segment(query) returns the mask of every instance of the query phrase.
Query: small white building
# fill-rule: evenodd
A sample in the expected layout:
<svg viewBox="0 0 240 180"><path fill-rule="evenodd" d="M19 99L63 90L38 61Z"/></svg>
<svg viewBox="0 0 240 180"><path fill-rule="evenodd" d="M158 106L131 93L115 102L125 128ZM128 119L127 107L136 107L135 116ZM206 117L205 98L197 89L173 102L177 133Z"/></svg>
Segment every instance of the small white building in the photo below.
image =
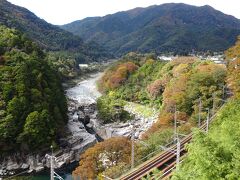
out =
<svg viewBox="0 0 240 180"><path fill-rule="evenodd" d="M157 58L158 60L169 61L173 60L173 57L171 56L158 56Z"/></svg>
<svg viewBox="0 0 240 180"><path fill-rule="evenodd" d="M87 64L79 64L79 68L88 68L90 66Z"/></svg>
<svg viewBox="0 0 240 180"><path fill-rule="evenodd" d="M213 57L209 57L209 60L214 61L219 61L219 58L214 56Z"/></svg>

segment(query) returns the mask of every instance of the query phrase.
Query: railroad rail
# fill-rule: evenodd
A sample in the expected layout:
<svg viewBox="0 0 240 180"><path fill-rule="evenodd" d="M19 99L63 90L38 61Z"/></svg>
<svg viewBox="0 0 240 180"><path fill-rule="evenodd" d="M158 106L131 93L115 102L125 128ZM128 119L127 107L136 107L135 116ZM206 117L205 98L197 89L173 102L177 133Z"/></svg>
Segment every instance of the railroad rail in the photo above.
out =
<svg viewBox="0 0 240 180"><path fill-rule="evenodd" d="M176 153L173 153L177 151L177 145L175 144L163 152L161 154L157 155L137 168L130 172L130 173L119 178L121 180L138 180L142 178L147 176L147 175L152 173L153 169L158 169L162 172L150 178L154 180L159 179L163 179L165 180L171 177L173 171L176 167ZM186 155L187 151L185 147L185 145L189 143L191 141L193 133L191 133L188 135L180 140L180 155L181 159ZM214 116L210 118L208 123L207 124L206 122L202 125L200 127L201 130L206 130L208 127L208 125L209 121L210 123L215 115Z"/></svg>

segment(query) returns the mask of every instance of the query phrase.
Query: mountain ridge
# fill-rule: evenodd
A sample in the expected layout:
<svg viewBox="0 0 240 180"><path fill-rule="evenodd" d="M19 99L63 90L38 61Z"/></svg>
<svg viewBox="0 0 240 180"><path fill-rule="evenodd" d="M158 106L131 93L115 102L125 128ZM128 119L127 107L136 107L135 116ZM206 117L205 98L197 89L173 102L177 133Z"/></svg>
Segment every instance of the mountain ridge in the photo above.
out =
<svg viewBox="0 0 240 180"><path fill-rule="evenodd" d="M89 41L93 40L107 48L112 52L119 54L123 54L130 51L148 52L173 51L190 51L194 49L198 51L205 51L209 50L214 51L222 51L226 49L234 43L237 36L240 32L240 20L230 15L227 15L207 5L198 7L181 3L167 3L169 4L155 5L145 8L137 8L127 11L123 11L101 17L91 17L76 21L59 27L83 38L83 40Z"/></svg>
<svg viewBox="0 0 240 180"><path fill-rule="evenodd" d="M100 58L104 58L109 56L107 52L102 48L95 43L90 41L86 43L78 36L74 35L71 33L62 29L55 25L53 25L38 17L33 13L26 8L14 5L5 0L0 0L0 24L4 25L10 28L14 28L24 33L28 37L36 42L42 47L47 50L54 51L70 51L74 53L81 53L81 61L91 61L91 58L95 60Z"/></svg>

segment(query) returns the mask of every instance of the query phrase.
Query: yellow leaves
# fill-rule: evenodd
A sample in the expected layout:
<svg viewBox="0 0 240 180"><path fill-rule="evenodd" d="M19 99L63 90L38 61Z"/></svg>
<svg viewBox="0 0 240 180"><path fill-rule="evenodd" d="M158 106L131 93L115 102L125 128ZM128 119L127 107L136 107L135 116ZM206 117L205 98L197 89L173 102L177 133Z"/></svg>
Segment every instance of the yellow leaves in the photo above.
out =
<svg viewBox="0 0 240 180"><path fill-rule="evenodd" d="M182 74L186 73L190 70L191 66L190 68L189 64L179 64L179 65L174 67L173 72L173 77L177 77L181 75Z"/></svg>
<svg viewBox="0 0 240 180"><path fill-rule="evenodd" d="M212 73L216 70L220 69L224 71L226 71L226 67L222 65L218 64L211 63L209 64L201 63L203 64L198 64L200 65L196 66L195 70L198 72L205 73Z"/></svg>
<svg viewBox="0 0 240 180"><path fill-rule="evenodd" d="M108 94L109 97L112 98L110 97L115 97L115 93L116 94L114 91L110 91Z"/></svg>
<svg viewBox="0 0 240 180"><path fill-rule="evenodd" d="M152 59L149 59L146 61L147 62L145 63L150 65L154 63L156 61Z"/></svg>

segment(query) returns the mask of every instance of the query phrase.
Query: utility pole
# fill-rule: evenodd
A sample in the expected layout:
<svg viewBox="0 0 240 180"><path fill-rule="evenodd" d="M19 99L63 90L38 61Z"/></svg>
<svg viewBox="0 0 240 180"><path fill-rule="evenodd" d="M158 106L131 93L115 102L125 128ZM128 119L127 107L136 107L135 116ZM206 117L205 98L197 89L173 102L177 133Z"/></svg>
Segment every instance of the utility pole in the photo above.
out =
<svg viewBox="0 0 240 180"><path fill-rule="evenodd" d="M175 104L174 113L174 140L177 144L176 145L176 167L177 171L179 169L180 157L180 152L181 148L180 145L181 147L180 141L178 136L177 127L177 109Z"/></svg>
<svg viewBox="0 0 240 180"><path fill-rule="evenodd" d="M215 112L215 103L216 95L217 94L213 93L213 103L212 112L212 116L214 116Z"/></svg>
<svg viewBox="0 0 240 180"><path fill-rule="evenodd" d="M177 131L177 109L175 104L174 115L174 141L177 141L178 136Z"/></svg>
<svg viewBox="0 0 240 180"><path fill-rule="evenodd" d="M223 93L222 91L222 98L224 104L225 94L225 85L223 85L223 91L222 89Z"/></svg>
<svg viewBox="0 0 240 180"><path fill-rule="evenodd" d="M198 122L198 126L200 129L201 123L201 117L202 105L201 96L199 99L199 109Z"/></svg>
<svg viewBox="0 0 240 180"><path fill-rule="evenodd" d="M53 180L54 180L54 171L53 158L53 147L51 144L51 151L50 164L50 179Z"/></svg>
<svg viewBox="0 0 240 180"><path fill-rule="evenodd" d="M134 130L134 126L132 126L132 130L131 143L131 169L135 168L134 167L134 155L135 157L134 152L134 133L135 135Z"/></svg>
<svg viewBox="0 0 240 180"><path fill-rule="evenodd" d="M55 172L54 171L54 160L56 160L56 157L53 156L53 146L52 145L50 146L51 150L51 155L46 154L45 157L45 158L50 159L50 180L54 180L54 178L56 178L60 180L65 180Z"/></svg>
<svg viewBox="0 0 240 180"><path fill-rule="evenodd" d="M207 134L208 133L209 127L210 114L210 110L211 109L207 108L208 112L207 116L206 129Z"/></svg>
<svg viewBox="0 0 240 180"><path fill-rule="evenodd" d="M176 158L176 170L179 170L180 161L180 157L181 145L179 138L177 138L177 145Z"/></svg>

